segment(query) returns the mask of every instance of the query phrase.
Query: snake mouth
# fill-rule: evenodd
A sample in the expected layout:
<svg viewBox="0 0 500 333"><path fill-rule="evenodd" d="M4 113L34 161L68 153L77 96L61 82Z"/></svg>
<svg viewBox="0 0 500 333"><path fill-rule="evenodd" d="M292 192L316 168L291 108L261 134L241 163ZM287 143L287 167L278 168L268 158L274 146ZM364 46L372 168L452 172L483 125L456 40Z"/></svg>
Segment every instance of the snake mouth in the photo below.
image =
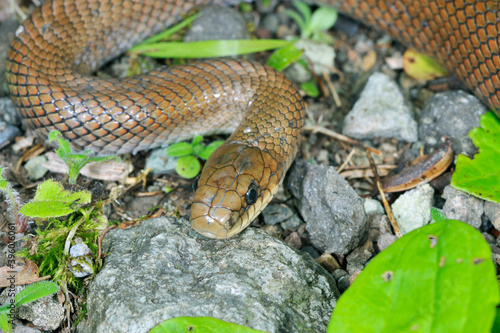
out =
<svg viewBox="0 0 500 333"><path fill-rule="evenodd" d="M222 208L220 207L215 209L205 204L196 202L192 204L191 211L191 225L194 230L203 235L210 238L224 239L230 237L233 225L233 220L235 217L232 211L226 208Z"/></svg>

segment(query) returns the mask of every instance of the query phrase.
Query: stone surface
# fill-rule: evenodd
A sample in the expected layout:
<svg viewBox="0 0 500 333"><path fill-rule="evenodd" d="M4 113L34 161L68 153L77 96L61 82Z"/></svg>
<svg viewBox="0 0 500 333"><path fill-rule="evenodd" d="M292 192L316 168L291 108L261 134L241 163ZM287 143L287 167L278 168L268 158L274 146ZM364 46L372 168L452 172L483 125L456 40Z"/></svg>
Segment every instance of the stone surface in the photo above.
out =
<svg viewBox="0 0 500 333"><path fill-rule="evenodd" d="M338 293L334 279L307 254L301 254L278 240L255 228L251 228L228 240L212 240L200 236L190 229L188 221L171 218L159 218L142 222L139 226L125 230L115 229L107 234L104 243L104 251L107 255L102 269L90 285L87 305L88 319L77 328L81 332L147 332L158 323L176 316L210 316L270 332L324 332L335 304Z"/></svg>
<svg viewBox="0 0 500 333"><path fill-rule="evenodd" d="M271 204L264 209L261 214L265 224L271 225L275 225L284 221L292 217L294 213L287 205L281 204Z"/></svg>
<svg viewBox="0 0 500 333"><path fill-rule="evenodd" d="M0 96L6 96L8 91L7 88L5 71L6 63L6 57L7 53L10 43L10 41L14 35L16 30L19 26L19 22L13 18L0 22ZM10 12L9 6L8 4L6 9ZM0 11L4 10L2 8ZM0 2L0 6L2 5Z"/></svg>
<svg viewBox="0 0 500 333"><path fill-rule="evenodd" d="M392 233L392 228L389 220L387 216L383 214L377 212L373 212L367 215L368 219L369 228L368 239L373 242L376 242L381 234L388 233Z"/></svg>
<svg viewBox="0 0 500 333"><path fill-rule="evenodd" d="M383 214L384 213L384 209L381 203L377 200L369 198L365 198L364 200L363 198L363 203L366 215L367 214L368 215L375 212Z"/></svg>
<svg viewBox="0 0 500 333"><path fill-rule="evenodd" d="M444 134L452 139L452 147L455 154L460 153L464 153L470 155L476 151L476 148L467 134L475 127L479 127L480 123L480 116L487 111L486 107L475 97L462 91L450 91L436 94L428 99L422 111L419 123L419 137L426 145L437 146L441 145L441 138Z"/></svg>
<svg viewBox="0 0 500 333"><path fill-rule="evenodd" d="M310 235L311 243L322 252L344 254L357 247L359 243L365 239L367 228L367 221L363 206L363 202L346 180L337 173L334 168L311 164L304 161L296 161L289 173L288 182L291 193L296 199L296 206L302 217L307 224L306 228Z"/></svg>
<svg viewBox="0 0 500 333"><path fill-rule="evenodd" d="M411 231L427 224L431 221L431 208L434 203L434 189L428 184L424 184L401 195L392 205L393 214L403 234L409 233Z"/></svg>
<svg viewBox="0 0 500 333"><path fill-rule="evenodd" d="M26 163L24 167L27 173L29 178L32 180L36 180L41 179L45 174L49 170L42 165L47 162L47 158L43 155L39 155L31 159Z"/></svg>
<svg viewBox="0 0 500 333"><path fill-rule="evenodd" d="M352 137L359 139L369 139L379 137L383 137L394 138L410 142L417 142L417 124L413 117L412 112L406 103L403 96L396 83L386 75L381 73L374 73L369 79L358 100L344 119L343 134Z"/></svg>
<svg viewBox="0 0 500 333"><path fill-rule="evenodd" d="M384 233L383 235L382 233L378 239L377 244L379 251L383 251L384 250L391 245L397 240L397 236L388 233Z"/></svg>
<svg viewBox="0 0 500 333"><path fill-rule="evenodd" d="M0 97L0 120L5 122L8 124L12 125L17 126L21 125L21 118L19 114L10 97Z"/></svg>
<svg viewBox="0 0 500 333"><path fill-rule="evenodd" d="M495 228L495 229L500 230L500 204L495 202L485 201L484 204L484 213L486 216L491 222Z"/></svg>
<svg viewBox="0 0 500 333"><path fill-rule="evenodd" d="M224 39L248 39L250 36L248 32L246 23L243 16L237 11L231 8L222 6L207 6L200 12L201 16L194 20L184 39L185 42Z"/></svg>
<svg viewBox="0 0 500 333"><path fill-rule="evenodd" d="M29 321L38 328L42 330L51 331L58 328L64 317L64 310L57 300L55 295L49 295L20 306L16 310L16 317L22 319ZM0 295L0 305L9 302L10 298L8 294L13 292L9 288L5 288ZM16 286L14 293L17 295L25 286Z"/></svg>
<svg viewBox="0 0 500 333"><path fill-rule="evenodd" d="M442 196L446 201L443 207L443 212L448 219L453 219L462 221L476 228L480 227L482 222L481 217L483 213L483 201L467 194L448 185L444 190Z"/></svg>
<svg viewBox="0 0 500 333"><path fill-rule="evenodd" d="M145 168L151 168L153 174L157 175L158 174L162 174L171 173L175 171L176 166L178 158L167 156L166 152L166 148L158 148L153 150L152 150L148 158L147 157Z"/></svg>

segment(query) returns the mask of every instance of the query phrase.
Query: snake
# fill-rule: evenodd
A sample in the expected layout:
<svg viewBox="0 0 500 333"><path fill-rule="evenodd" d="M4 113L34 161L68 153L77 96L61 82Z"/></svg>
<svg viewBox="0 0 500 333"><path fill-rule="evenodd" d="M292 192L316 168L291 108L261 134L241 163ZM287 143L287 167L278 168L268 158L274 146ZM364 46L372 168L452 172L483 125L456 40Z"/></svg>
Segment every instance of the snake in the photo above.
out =
<svg viewBox="0 0 500 333"><path fill-rule="evenodd" d="M123 79L97 77L92 74L105 63L121 54L140 41L181 20L183 14L197 7L219 1L197 0L180 1L174 0L46 0L17 30L8 50L6 65L7 81L10 95L26 125L40 138L46 138L49 131L58 130L78 149L89 149L101 154L125 154L167 145L173 142L190 138L197 134L233 133L208 159L200 176L191 207L191 224L193 229L209 238L225 239L240 233L255 219L271 200L297 153L304 123L305 105L298 89L283 74L257 62L229 59L203 61L186 65L160 68L145 74ZM499 1L477 0L326 0L313 3L336 7L342 12L385 32L395 39L431 56L465 83L483 103L496 111L500 110L500 64L499 41L500 20Z"/></svg>

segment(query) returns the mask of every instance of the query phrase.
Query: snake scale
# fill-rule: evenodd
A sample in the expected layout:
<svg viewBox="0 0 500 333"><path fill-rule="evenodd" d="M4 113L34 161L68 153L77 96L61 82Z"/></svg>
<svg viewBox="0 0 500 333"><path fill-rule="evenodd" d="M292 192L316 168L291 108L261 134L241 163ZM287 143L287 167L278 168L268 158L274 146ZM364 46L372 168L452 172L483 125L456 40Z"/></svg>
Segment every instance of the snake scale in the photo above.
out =
<svg viewBox="0 0 500 333"><path fill-rule="evenodd" d="M205 135L218 132L234 132L228 139L208 160L200 177L192 205L191 218L193 228L207 237L228 238L246 228L271 199L297 152L304 120L304 104L296 88L281 74L261 64L237 60L216 60L156 70L143 75L125 79L96 78L90 74L107 61L119 55L139 41L180 20L182 14L197 6L217 2L204 0L146 0L142 1L118 0L46 0L18 29L8 51L6 73L11 97L28 126L40 137L45 137L50 130L57 129L77 147L106 154L135 152L156 147L191 137L195 134ZM333 6L363 22L383 30L400 41L432 56L464 82L487 106L500 111L500 55L499 48L500 14L498 1L467 0L331 0L314 2Z"/></svg>

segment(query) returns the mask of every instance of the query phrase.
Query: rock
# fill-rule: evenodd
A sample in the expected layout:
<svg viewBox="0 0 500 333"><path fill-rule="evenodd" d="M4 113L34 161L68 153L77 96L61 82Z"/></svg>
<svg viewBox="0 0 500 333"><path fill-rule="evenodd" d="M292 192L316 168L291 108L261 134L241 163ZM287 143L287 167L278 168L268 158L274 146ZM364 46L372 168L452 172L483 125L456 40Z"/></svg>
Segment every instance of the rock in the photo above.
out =
<svg viewBox="0 0 500 333"><path fill-rule="evenodd" d="M403 234L409 233L411 231L427 224L431 221L431 212L430 210L434 203L434 189L428 184L424 184L412 190L408 191L399 197L392 205L393 214Z"/></svg>
<svg viewBox="0 0 500 333"><path fill-rule="evenodd" d="M148 158L147 157L145 168L152 168L152 173L156 175L161 174L171 173L175 170L178 158L167 156L166 152L166 148L159 148L152 150Z"/></svg>
<svg viewBox="0 0 500 333"><path fill-rule="evenodd" d="M282 204L271 204L266 207L261 213L265 224L271 225L275 225L279 223L283 222L293 216L294 212L286 205Z"/></svg>
<svg viewBox="0 0 500 333"><path fill-rule="evenodd" d="M367 226L367 220L364 212L363 203L361 199L343 177L338 174L333 167L328 167L317 165L313 165L304 161L296 161L292 167L288 177L288 182L291 193L296 199L296 207L306 223L306 228L309 233L312 245L323 252L341 254L345 254L357 247L360 242L366 238Z"/></svg>
<svg viewBox="0 0 500 333"><path fill-rule="evenodd" d="M26 304L19 307L17 311L17 315L19 318L27 320L33 323L37 327L43 330L54 330L59 327L64 318L64 309L60 303L51 295Z"/></svg>
<svg viewBox="0 0 500 333"><path fill-rule="evenodd" d="M487 110L485 106L475 97L462 91L450 91L435 94L427 100L421 114L419 122L419 138L427 145L436 147L441 145L441 137L445 135L451 138L454 153L464 153L471 156L476 150L476 148L467 134L475 127L479 127L480 123L480 115L484 114Z"/></svg>
<svg viewBox="0 0 500 333"><path fill-rule="evenodd" d="M276 33L280 23L279 18L278 16L274 14L270 14L265 16L262 21L262 27L272 33Z"/></svg>
<svg viewBox="0 0 500 333"><path fill-rule="evenodd" d="M90 257L91 251L89 247L79 239L79 242L70 248L70 255L72 258L70 262L71 269L70 270L72 274L76 277L81 278L93 274L93 268L92 261Z"/></svg>
<svg viewBox="0 0 500 333"><path fill-rule="evenodd" d="M495 228L495 229L500 230L500 204L495 202L485 201L484 204L484 213L486 216L491 222Z"/></svg>
<svg viewBox="0 0 500 333"><path fill-rule="evenodd" d="M10 97L1 97L0 100L0 121L2 121L10 125L16 126L20 126L21 124L21 118L17 110Z"/></svg>
<svg viewBox="0 0 500 333"><path fill-rule="evenodd" d="M352 137L359 139L369 139L379 137L394 138L410 142L417 142L417 124L413 117L412 112L405 102L402 94L395 82L390 79L387 75L380 73L374 73L370 77L358 100L344 119L343 134Z"/></svg>
<svg viewBox="0 0 500 333"><path fill-rule="evenodd" d="M368 238L371 242L376 242L381 234L386 233L392 233L392 228L389 220L387 216L383 214L377 212L373 212L367 215L369 227Z"/></svg>
<svg viewBox="0 0 500 333"><path fill-rule="evenodd" d="M383 235L382 233L378 239L377 244L379 251L383 251L384 250L391 245L397 240L397 236L388 233L384 233Z"/></svg>
<svg viewBox="0 0 500 333"><path fill-rule="evenodd" d="M6 77L5 73L7 52L10 46L10 42L16 31L19 26L19 22L14 18L11 18L4 21L0 22L0 96L7 96L8 92L6 81ZM3 6L9 7L8 3L4 3ZM10 12L12 11L6 9Z"/></svg>
<svg viewBox="0 0 500 333"><path fill-rule="evenodd" d="M319 75L325 70L327 74L331 72L331 68L334 67L335 51L333 47L321 42L316 42L309 39L300 39L293 45L298 49L302 49L304 53L303 54L312 64L315 72Z"/></svg>
<svg viewBox="0 0 500 333"><path fill-rule="evenodd" d="M301 83L310 81L312 79L312 75L310 71L300 64L295 62L294 62L283 71L284 75L287 77L292 81L296 83Z"/></svg>
<svg viewBox="0 0 500 333"><path fill-rule="evenodd" d="M483 201L467 194L450 186L446 186L443 192L442 196L446 201L443 207L443 212L448 219L453 219L462 221L478 229L482 224L481 216L483 213Z"/></svg>
<svg viewBox="0 0 500 333"><path fill-rule="evenodd" d="M201 16L194 20L184 39L185 42L224 39L247 39L250 37L244 17L237 11L231 8L223 6L207 6L200 11Z"/></svg>
<svg viewBox="0 0 500 333"><path fill-rule="evenodd" d="M298 229L303 223L303 221L298 216L294 214L294 215L285 221L284 220L281 224L281 227L286 230L287 229L298 230Z"/></svg>
<svg viewBox="0 0 500 333"><path fill-rule="evenodd" d="M115 229L108 233L104 241L104 252L109 254L105 259L103 267L89 286L86 321L78 326L79 332L147 332L161 321L180 316L209 316L270 332L324 332L339 294L334 279L308 255L303 255L257 228L250 228L229 240L216 240L204 238L191 230L187 221L168 217L144 221L139 226L124 230Z"/></svg>
<svg viewBox="0 0 500 333"><path fill-rule="evenodd" d="M30 180L37 180L42 179L45 174L49 170L42 165L47 162L47 158L43 155L39 155L31 159L26 163L24 167L27 173Z"/></svg>
<svg viewBox="0 0 500 333"><path fill-rule="evenodd" d="M298 233L294 231L295 232L291 232L284 240L284 242L288 244L292 247L296 249L300 249L302 246L302 242L300 238Z"/></svg>
<svg viewBox="0 0 500 333"><path fill-rule="evenodd" d="M319 257L321 255L313 248L315 247L309 246L305 246L300 249L301 252L307 253L312 256L311 257L315 259Z"/></svg>
<svg viewBox="0 0 500 333"><path fill-rule="evenodd" d="M278 225L264 225L261 229L268 234L274 237L279 238L280 238L282 233L283 233L283 229Z"/></svg>
<svg viewBox="0 0 500 333"><path fill-rule="evenodd" d="M9 145L13 141L20 131L16 126L13 126L6 123L2 121L0 121L0 149Z"/></svg>
<svg viewBox="0 0 500 333"><path fill-rule="evenodd" d="M350 263L351 264L357 263L363 265L371 258L373 257L374 253L374 249L373 244L371 241L367 241L367 242L350 253L346 258L348 265L347 264L348 268ZM349 267L348 270L349 272Z"/></svg>
<svg viewBox="0 0 500 333"><path fill-rule="evenodd" d="M377 200L375 200L370 198L367 198L363 199L363 202L365 213L368 215L373 212L378 212L376 213L384 214L384 209L381 203Z"/></svg>
<svg viewBox="0 0 500 333"><path fill-rule="evenodd" d="M20 306L16 310L16 317L22 319L29 321L34 325L42 330L51 331L57 329L64 318L64 309L59 303L54 295L49 295ZM16 286L14 293L9 287L3 290L0 296L0 304L4 304L10 301L9 293L17 295L25 286Z"/></svg>
<svg viewBox="0 0 500 333"><path fill-rule="evenodd" d="M332 274L332 275L337 283L337 285L341 293L343 293L350 285L349 276L348 272L345 271L341 269L336 269Z"/></svg>
<svg viewBox="0 0 500 333"><path fill-rule="evenodd" d="M319 264L329 272L331 273L336 270L340 268L340 264L337 261L331 254L327 253L324 254L320 256L321 257L316 258L316 262Z"/></svg>
<svg viewBox="0 0 500 333"><path fill-rule="evenodd" d="M13 329L14 329L13 332L16 333L40 333L42 332L38 329L31 327L23 325L23 323L17 320L14 320Z"/></svg>

